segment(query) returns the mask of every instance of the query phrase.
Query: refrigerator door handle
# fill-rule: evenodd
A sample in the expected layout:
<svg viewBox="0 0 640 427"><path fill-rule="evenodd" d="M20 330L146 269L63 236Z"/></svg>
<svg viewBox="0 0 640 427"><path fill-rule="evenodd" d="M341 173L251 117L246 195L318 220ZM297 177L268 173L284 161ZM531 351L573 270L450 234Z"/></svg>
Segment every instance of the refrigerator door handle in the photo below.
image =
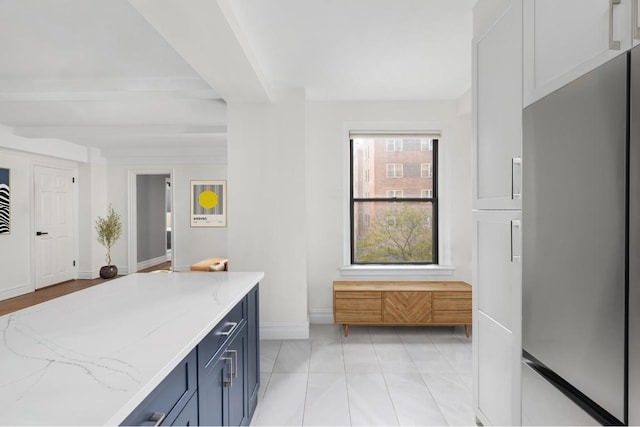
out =
<svg viewBox="0 0 640 427"><path fill-rule="evenodd" d="M609 0L609 50L620 50L621 46L620 41L614 40L614 6L620 4L622 0Z"/></svg>
<svg viewBox="0 0 640 427"><path fill-rule="evenodd" d="M520 263L521 259L521 245L520 220L511 220L511 263Z"/></svg>

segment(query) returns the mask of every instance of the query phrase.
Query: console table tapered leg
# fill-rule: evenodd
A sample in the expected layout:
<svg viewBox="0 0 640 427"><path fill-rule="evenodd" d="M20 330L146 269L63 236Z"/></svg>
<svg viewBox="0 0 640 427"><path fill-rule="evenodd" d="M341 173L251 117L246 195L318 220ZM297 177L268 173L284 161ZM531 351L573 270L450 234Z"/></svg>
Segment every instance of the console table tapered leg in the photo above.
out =
<svg viewBox="0 0 640 427"><path fill-rule="evenodd" d="M466 337L469 337L470 336L469 325L464 325Z"/></svg>
<svg viewBox="0 0 640 427"><path fill-rule="evenodd" d="M344 336L347 337L348 335L349 330L349 326L348 324L344 324Z"/></svg>

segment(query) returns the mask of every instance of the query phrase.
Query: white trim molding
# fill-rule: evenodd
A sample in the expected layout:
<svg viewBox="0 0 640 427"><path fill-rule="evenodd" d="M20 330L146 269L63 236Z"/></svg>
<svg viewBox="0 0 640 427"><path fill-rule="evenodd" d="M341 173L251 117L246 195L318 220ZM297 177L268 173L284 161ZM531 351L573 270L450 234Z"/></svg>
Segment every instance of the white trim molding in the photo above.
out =
<svg viewBox="0 0 640 427"><path fill-rule="evenodd" d="M331 309L310 309L309 314L310 324L334 324L333 310Z"/></svg>
<svg viewBox="0 0 640 427"><path fill-rule="evenodd" d="M160 264L164 263L170 260L166 253L165 255L151 259L143 261L137 263L137 267L136 271L138 271Z"/></svg>
<svg viewBox="0 0 640 427"><path fill-rule="evenodd" d="M368 264L366 265L347 265L340 268L341 276L428 276L452 276L456 267L437 265L374 265Z"/></svg>
<svg viewBox="0 0 640 427"><path fill-rule="evenodd" d="M260 322L260 340L273 340L296 339L309 339L309 321L305 322Z"/></svg>
<svg viewBox="0 0 640 427"><path fill-rule="evenodd" d="M0 301L18 296L29 293L33 292L35 289L32 284L25 284L9 289L0 292Z"/></svg>

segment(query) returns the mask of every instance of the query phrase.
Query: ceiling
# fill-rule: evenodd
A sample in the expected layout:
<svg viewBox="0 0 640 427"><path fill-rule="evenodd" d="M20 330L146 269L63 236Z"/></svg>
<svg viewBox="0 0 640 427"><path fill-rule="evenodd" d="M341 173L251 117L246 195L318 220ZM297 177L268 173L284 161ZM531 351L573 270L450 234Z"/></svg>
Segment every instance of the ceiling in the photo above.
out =
<svg viewBox="0 0 640 427"><path fill-rule="evenodd" d="M470 88L471 9L477 0L209 0L0 0L0 123L13 129L16 135L32 138L56 138L99 149L106 158L185 157L185 153L196 153L199 159L226 158L226 101L267 101L271 87L305 88L309 99L336 100L400 100L457 98Z"/></svg>
<svg viewBox="0 0 640 427"><path fill-rule="evenodd" d="M404 100L457 98L470 88L471 70L472 8L478 0L234 0L230 4L269 82L275 86L307 88L307 98L337 100Z"/></svg>

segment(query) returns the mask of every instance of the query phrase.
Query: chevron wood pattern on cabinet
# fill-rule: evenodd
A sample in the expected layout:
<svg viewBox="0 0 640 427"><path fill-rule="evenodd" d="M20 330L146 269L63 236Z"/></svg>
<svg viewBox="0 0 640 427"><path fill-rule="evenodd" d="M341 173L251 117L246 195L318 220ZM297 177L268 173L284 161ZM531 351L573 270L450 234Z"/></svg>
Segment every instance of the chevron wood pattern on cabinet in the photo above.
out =
<svg viewBox="0 0 640 427"><path fill-rule="evenodd" d="M401 291L391 291L389 292L384 292L384 306L383 317L384 323L417 324L427 324L431 322L431 292L427 292L411 291L407 292Z"/></svg>
<svg viewBox="0 0 640 427"><path fill-rule="evenodd" d="M347 337L350 324L369 325L397 325L416 326L429 325L450 326L461 325L465 327L465 332L469 337L469 327L472 322L472 312L471 303L472 293L471 286L465 282L399 281L333 281L334 307L334 322L343 324Z"/></svg>

